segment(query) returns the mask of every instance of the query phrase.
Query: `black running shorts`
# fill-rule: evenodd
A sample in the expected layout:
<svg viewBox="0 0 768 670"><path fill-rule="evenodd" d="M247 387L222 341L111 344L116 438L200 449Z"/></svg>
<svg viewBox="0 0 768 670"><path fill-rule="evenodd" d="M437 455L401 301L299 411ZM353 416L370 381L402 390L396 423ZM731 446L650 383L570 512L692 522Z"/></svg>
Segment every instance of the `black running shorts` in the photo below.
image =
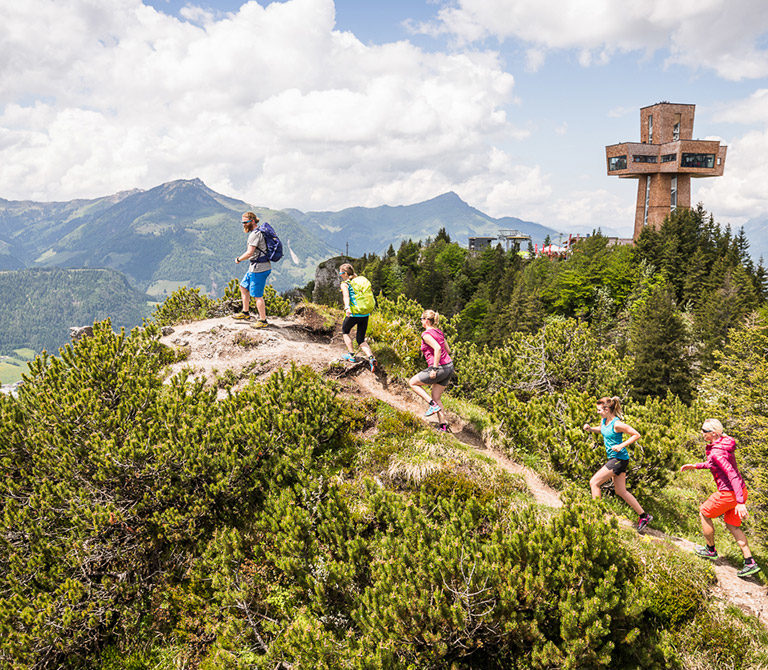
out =
<svg viewBox="0 0 768 670"><path fill-rule="evenodd" d="M626 472L628 468L629 459L623 459L611 458L606 462L605 467L610 470L615 474L613 475L618 475Z"/></svg>

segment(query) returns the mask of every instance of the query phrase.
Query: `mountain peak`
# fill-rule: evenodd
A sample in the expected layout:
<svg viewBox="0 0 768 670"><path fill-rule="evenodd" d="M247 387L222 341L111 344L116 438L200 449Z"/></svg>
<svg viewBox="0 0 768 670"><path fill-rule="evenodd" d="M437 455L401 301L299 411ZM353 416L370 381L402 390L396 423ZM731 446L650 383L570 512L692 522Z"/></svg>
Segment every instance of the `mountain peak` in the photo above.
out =
<svg viewBox="0 0 768 670"><path fill-rule="evenodd" d="M156 188L158 188L166 190L184 188L188 188L201 189L207 191L212 190L198 177L190 179L180 179L167 182Z"/></svg>
<svg viewBox="0 0 768 670"><path fill-rule="evenodd" d="M457 205L455 204L468 205L456 192L452 191L448 191L431 199L425 202L439 202L444 204Z"/></svg>

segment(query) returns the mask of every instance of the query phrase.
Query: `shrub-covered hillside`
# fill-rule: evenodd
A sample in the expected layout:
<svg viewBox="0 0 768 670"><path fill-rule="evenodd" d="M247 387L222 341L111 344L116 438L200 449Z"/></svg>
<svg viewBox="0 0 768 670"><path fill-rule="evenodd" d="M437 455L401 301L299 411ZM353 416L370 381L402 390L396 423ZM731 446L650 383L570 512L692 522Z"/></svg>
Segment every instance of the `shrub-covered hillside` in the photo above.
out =
<svg viewBox="0 0 768 670"><path fill-rule="evenodd" d="M160 345L157 324L131 333L113 333L109 321L96 325L94 337L66 347L59 358L39 357L17 399L0 396L0 543L0 663L12 668L594 668L757 667L767 662L768 635L758 622L709 596L714 577L710 565L661 544L644 542L605 512L626 513L609 495L603 505L589 501L585 480L602 449L578 428L593 415L596 394L631 392L631 361L584 324L556 319L535 333L520 333L495 351L456 341L459 384L449 391L454 409L492 435L501 449L532 464L564 492L562 510L537 508L523 481L495 469L483 456L414 417L364 395L347 393L342 383L304 367L292 367L216 402L216 386L181 375L167 380L166 367L178 355ZM646 436L631 483L659 518L659 527L695 537L696 479L673 473L680 458L700 448L693 441L701 415L723 399L712 392L704 405L686 405L672 395L627 403L628 418ZM383 298L369 329L375 352L390 373L390 384L418 368L418 304L401 297L396 302ZM729 339L734 349L720 353L706 384L716 390L739 354L766 328L759 319ZM159 323L215 310L196 291L180 291L154 314ZM764 410L756 398L744 414L752 418ZM674 513L665 507L666 496L677 497Z"/></svg>

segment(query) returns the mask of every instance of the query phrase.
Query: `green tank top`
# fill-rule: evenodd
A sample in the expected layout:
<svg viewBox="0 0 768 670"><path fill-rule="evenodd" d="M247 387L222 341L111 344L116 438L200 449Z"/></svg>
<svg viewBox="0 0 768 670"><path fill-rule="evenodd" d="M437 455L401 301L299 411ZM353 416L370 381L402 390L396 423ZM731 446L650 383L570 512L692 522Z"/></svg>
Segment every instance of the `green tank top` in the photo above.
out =
<svg viewBox="0 0 768 670"><path fill-rule="evenodd" d="M622 460L629 460L629 455L627 449L623 448L618 451L613 451L612 448L617 446L623 442L623 434L615 431L614 424L618 421L618 417L614 417L607 425L604 419L601 420L600 429L604 442L607 458L614 458Z"/></svg>

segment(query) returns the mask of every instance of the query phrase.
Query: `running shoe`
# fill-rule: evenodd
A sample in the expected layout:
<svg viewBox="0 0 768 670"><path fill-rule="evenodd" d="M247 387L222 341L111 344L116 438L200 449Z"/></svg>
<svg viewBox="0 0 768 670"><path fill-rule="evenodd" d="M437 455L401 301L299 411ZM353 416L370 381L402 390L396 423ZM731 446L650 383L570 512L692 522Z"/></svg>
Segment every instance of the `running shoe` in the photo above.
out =
<svg viewBox="0 0 768 670"><path fill-rule="evenodd" d="M434 401L430 401L430 403L425 413L425 417L429 417L434 414L441 411L441 407L436 403Z"/></svg>
<svg viewBox="0 0 768 670"><path fill-rule="evenodd" d="M737 576L743 578L759 572L761 569L756 562L753 561L752 563L748 564L745 561L743 568L737 572Z"/></svg>
<svg viewBox="0 0 768 670"><path fill-rule="evenodd" d="M250 320L251 316L249 312L238 312L233 315L234 320Z"/></svg>
<svg viewBox="0 0 768 670"><path fill-rule="evenodd" d="M646 527L653 519L652 515L646 513L639 516L637 524L637 528L638 532L642 532Z"/></svg>
<svg viewBox="0 0 768 670"><path fill-rule="evenodd" d="M257 329L261 328L265 328L268 326L268 322L265 320L257 319L255 323L254 323L252 327Z"/></svg>
<svg viewBox="0 0 768 670"><path fill-rule="evenodd" d="M712 560L716 560L719 556L716 550L713 551L704 546L697 547L695 554L696 553L699 557L706 558Z"/></svg>
<svg viewBox="0 0 768 670"><path fill-rule="evenodd" d="M355 362L356 358L353 354L349 353L345 353L341 358L341 360L348 362Z"/></svg>

